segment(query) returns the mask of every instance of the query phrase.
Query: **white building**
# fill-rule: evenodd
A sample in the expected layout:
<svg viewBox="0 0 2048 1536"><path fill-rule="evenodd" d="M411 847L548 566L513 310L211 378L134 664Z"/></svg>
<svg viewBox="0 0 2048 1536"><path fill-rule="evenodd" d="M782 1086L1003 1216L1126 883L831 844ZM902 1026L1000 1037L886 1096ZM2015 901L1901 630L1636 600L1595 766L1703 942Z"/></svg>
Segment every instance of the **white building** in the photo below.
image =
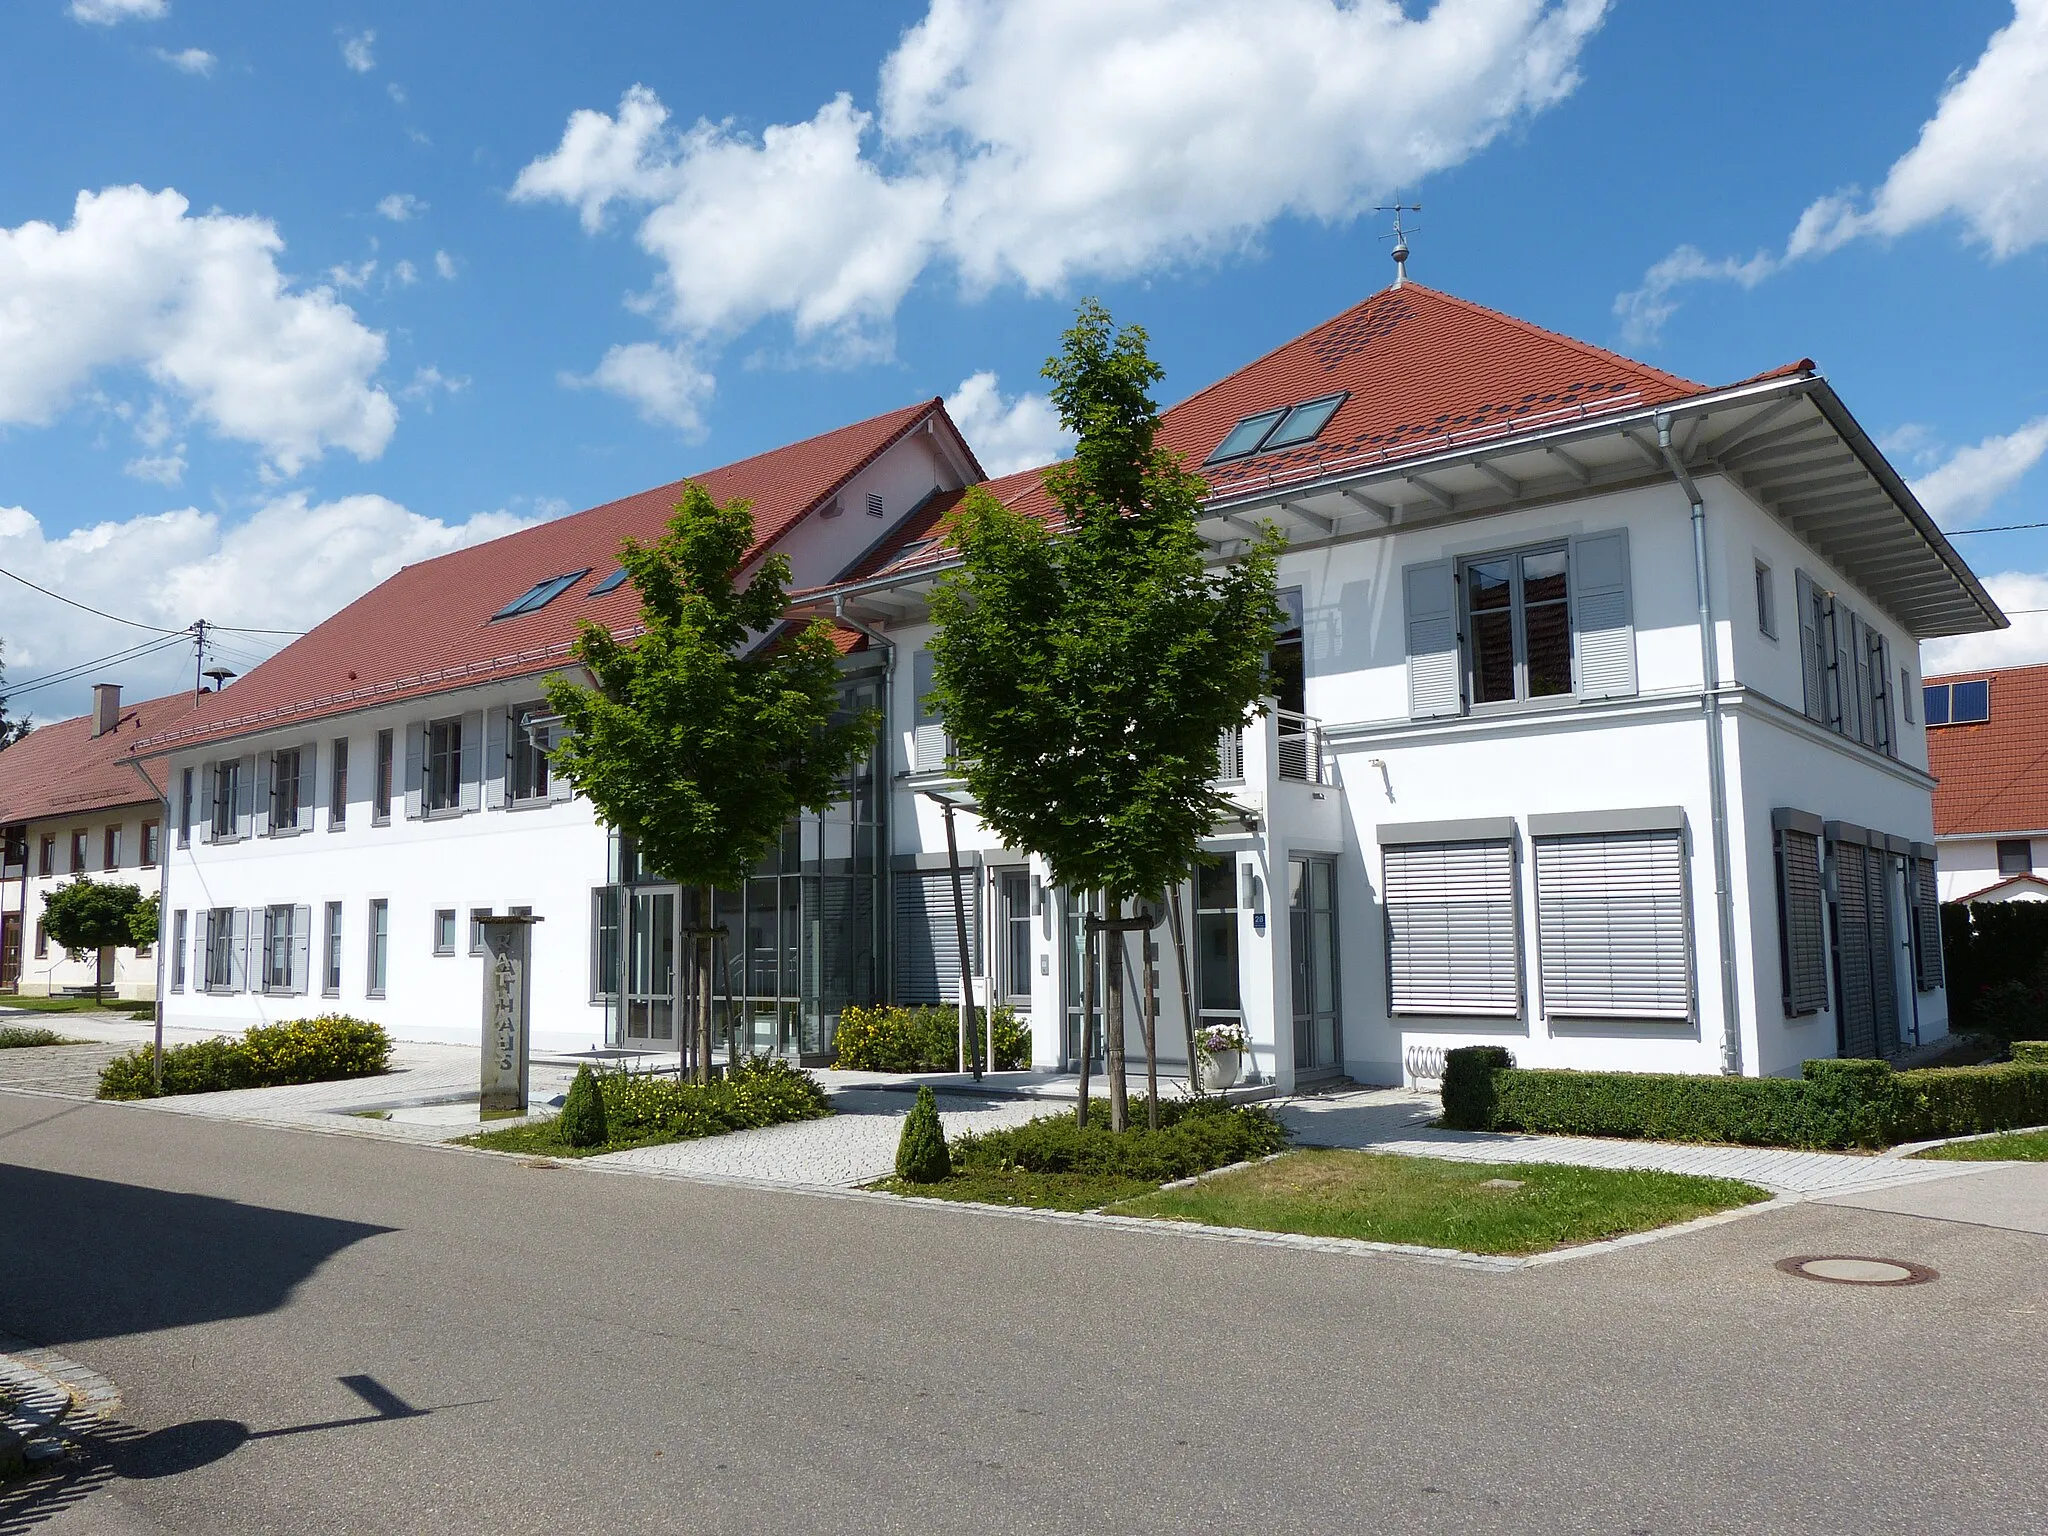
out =
<svg viewBox="0 0 2048 1536"><path fill-rule="evenodd" d="M1923 693L1932 768L1939 782L1934 798L1942 900L1974 903L2048 900L2048 755L2041 750L2048 737L2048 665L1927 678Z"/></svg>
<svg viewBox="0 0 2048 1536"><path fill-rule="evenodd" d="M1253 1076L1284 1091L1338 1073L1372 1083L1433 1074L1445 1047L1507 1043L1525 1064L1785 1074L1813 1056L1895 1054L1944 1034L1927 745L1918 717L1917 641L2006 622L1833 391L1806 363L1713 390L1409 283L1380 293L1168 411L1163 436L1211 479L1206 529L1221 561L1267 517L1292 536L1280 573L1294 625L1275 641L1280 695L1219 753L1236 806L1157 937L1162 1066L1183 1068L1186 1012L1248 1032ZM620 533L653 531L668 490L408 569L144 749L168 753L174 797L172 1018L190 1024L305 1011L314 992L412 1035L476 1037L470 913L530 906L538 916L536 1034L546 1044L670 1042L686 895L633 871L581 804L541 788L517 723L564 655L571 616L630 626L631 590L592 602ZM801 482L762 533L796 560L803 609L843 625L849 694L887 703L879 755L834 815L807 818L718 914L731 935L719 1007L752 1047L821 1054L847 1001L952 1001L961 974L941 802L965 800L924 697L929 584L948 564L944 520L977 472L935 402L703 477L717 495ZM965 806L956 816L978 996L1029 1011L1039 1065L1071 1068L1081 1047L1083 907L1022 852L993 847ZM1018 508L1051 515L1034 471L991 486ZM533 615L488 615L551 576L568 582Z"/></svg>
<svg viewBox="0 0 2048 1536"><path fill-rule="evenodd" d="M78 875L136 885L145 897L158 894L163 815L148 780L127 760L135 743L193 708L194 696L185 693L123 706L118 684L95 685L93 713L41 726L0 753L0 993L49 996L100 989L109 998L145 1002L157 995L155 949L110 948L93 953L71 954L49 939L42 916L47 895Z"/></svg>

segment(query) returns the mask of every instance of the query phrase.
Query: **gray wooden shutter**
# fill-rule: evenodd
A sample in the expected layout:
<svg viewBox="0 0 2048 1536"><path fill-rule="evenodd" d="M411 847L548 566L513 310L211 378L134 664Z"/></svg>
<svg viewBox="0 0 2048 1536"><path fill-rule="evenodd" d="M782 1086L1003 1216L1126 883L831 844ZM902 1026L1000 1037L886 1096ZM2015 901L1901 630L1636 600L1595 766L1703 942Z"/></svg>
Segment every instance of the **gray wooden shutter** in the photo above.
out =
<svg viewBox="0 0 2048 1536"><path fill-rule="evenodd" d="M255 770L253 790L251 794L248 836L257 837L265 835L270 829L270 812L273 804L275 760L274 753L264 752L256 755L254 759Z"/></svg>
<svg viewBox="0 0 2048 1536"><path fill-rule="evenodd" d="M483 803L486 810L498 810L506 807L510 746L518 737L517 724L505 708L492 708L485 713L485 736L483 754Z"/></svg>
<svg viewBox="0 0 2048 1536"><path fill-rule="evenodd" d="M1634 696L1638 689L1632 610L1628 532L1622 528L1574 537L1570 542L1571 617L1574 643L1574 692L1583 699Z"/></svg>
<svg viewBox="0 0 2048 1536"><path fill-rule="evenodd" d="M1827 1008L1828 992L1824 900L1818 835L1788 827L1779 831L1780 929L1784 1008L1789 1016L1811 1015Z"/></svg>
<svg viewBox="0 0 2048 1536"><path fill-rule="evenodd" d="M1936 866L1934 859L1922 856L1911 860L1916 986L1920 992L1938 990L1943 984L1942 937Z"/></svg>
<svg viewBox="0 0 2048 1536"><path fill-rule="evenodd" d="M1840 995L1838 999L1842 1054L1859 1058L1877 1055L1875 1002L1872 990L1866 848L1862 843L1832 840L1828 843L1834 896L1834 924L1839 952Z"/></svg>
<svg viewBox="0 0 2048 1536"><path fill-rule="evenodd" d="M1839 602L1835 603L1838 677L1841 691L1841 730L1844 735L1866 744L1870 742L1868 662L1866 652L1866 633L1859 615Z"/></svg>
<svg viewBox="0 0 2048 1536"><path fill-rule="evenodd" d="M1841 630L1848 615L1833 596L1822 593L1817 618L1824 683L1823 696L1823 723L1835 731L1847 733L1845 681L1841 666Z"/></svg>
<svg viewBox="0 0 2048 1536"><path fill-rule="evenodd" d="M1826 719L1824 675L1817 615L1816 594L1810 577L1803 570L1794 573L1802 669L1802 710L1810 718L1822 721Z"/></svg>
<svg viewBox="0 0 2048 1536"><path fill-rule="evenodd" d="M1881 634L1874 634L1874 661L1872 666L1875 737L1874 745L1889 755L1896 755L1897 741L1892 664L1888 640Z"/></svg>
<svg viewBox="0 0 2048 1536"><path fill-rule="evenodd" d="M1513 842L1506 838L1482 841L1388 845L1383 848L1383 885L1388 952L1389 1006L1394 1013L1518 1017L1521 1012L1519 905Z"/></svg>
<svg viewBox="0 0 2048 1536"><path fill-rule="evenodd" d="M1682 834L1675 829L1532 838L1536 871L1538 944L1543 1010L1547 1017L1688 1020L1692 1017L1686 863Z"/></svg>
<svg viewBox="0 0 2048 1536"><path fill-rule="evenodd" d="M307 995L309 991L311 940L311 908L302 904L293 908L293 925L290 964L290 990L293 995Z"/></svg>
<svg viewBox="0 0 2048 1536"><path fill-rule="evenodd" d="M482 778L484 735L484 712L478 711L464 714L461 718L461 736L459 753L460 805L464 812L479 811L482 806Z"/></svg>
<svg viewBox="0 0 2048 1536"><path fill-rule="evenodd" d="M206 761L201 767L199 778L201 797L196 810L198 821L198 836L200 842L210 844L214 839L214 808L217 791L217 764L213 761Z"/></svg>
<svg viewBox="0 0 2048 1536"><path fill-rule="evenodd" d="M425 722L413 721L405 726L404 801L406 819L419 819L423 816L426 726Z"/></svg>
<svg viewBox="0 0 2048 1536"><path fill-rule="evenodd" d="M548 764L548 800L552 803L572 801L576 796L575 786L566 774L559 771L551 758ZM565 723L558 721L546 728L541 734L549 753L566 738L567 728Z"/></svg>
<svg viewBox="0 0 2048 1536"><path fill-rule="evenodd" d="M1402 572L1410 718L1425 719L1459 715L1463 711L1457 624L1457 596L1452 561L1440 560L1407 566Z"/></svg>
<svg viewBox="0 0 2048 1536"><path fill-rule="evenodd" d="M943 717L937 710L932 696L935 674L935 659L928 650L920 649L915 654L913 673L916 701L912 767L914 771L935 771L945 768L947 752L947 735Z"/></svg>
<svg viewBox="0 0 2048 1536"><path fill-rule="evenodd" d="M296 826L299 831L310 832L315 829L315 817L318 793L318 774L319 749L317 741L307 741L300 749L297 786Z"/></svg>
<svg viewBox="0 0 2048 1536"><path fill-rule="evenodd" d="M235 908L231 916L229 950L230 974L228 991L238 993L250 990L250 951L252 943L260 943L260 931L251 934L251 909Z"/></svg>
<svg viewBox="0 0 2048 1536"><path fill-rule="evenodd" d="M237 783L236 810L236 827L238 837L248 837L254 835L255 796L258 756L251 754L240 759Z"/></svg>

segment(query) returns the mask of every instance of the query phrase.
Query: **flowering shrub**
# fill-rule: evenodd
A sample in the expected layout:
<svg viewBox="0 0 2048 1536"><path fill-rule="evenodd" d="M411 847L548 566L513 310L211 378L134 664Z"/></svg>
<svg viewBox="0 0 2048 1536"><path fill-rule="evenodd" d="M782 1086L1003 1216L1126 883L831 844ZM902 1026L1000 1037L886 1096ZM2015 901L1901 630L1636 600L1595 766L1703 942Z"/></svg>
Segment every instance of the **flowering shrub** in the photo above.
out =
<svg viewBox="0 0 2048 1536"><path fill-rule="evenodd" d="M1243 1052L1247 1046L1242 1027L1233 1026L1213 1026L1199 1032L1196 1038L1197 1055L1205 1059L1211 1058L1217 1053L1230 1051Z"/></svg>
<svg viewBox="0 0 2048 1536"><path fill-rule="evenodd" d="M740 1060L722 1080L705 1085L681 1083L673 1078L611 1072L600 1079L606 1125L612 1142L638 1141L655 1136L685 1139L827 1116L832 1112L824 1092L813 1077L785 1061L765 1056Z"/></svg>
<svg viewBox="0 0 2048 1536"><path fill-rule="evenodd" d="M391 1042L381 1026L344 1015L332 1014L248 1029L240 1040L218 1037L164 1049L162 1094L174 1095L347 1079L380 1074L388 1070ZM107 1064L101 1074L98 1096L103 1099L136 1099L156 1096L151 1050L140 1048Z"/></svg>
<svg viewBox="0 0 2048 1536"><path fill-rule="evenodd" d="M959 1017L957 1008L941 1006L910 1008L892 1005L850 1006L842 1011L834 1038L837 1069L891 1072L950 1071L957 1070ZM996 1008L990 1023L994 1037L991 1070L1019 1070L1029 1065L1031 1053L1030 1031L1007 1005Z"/></svg>

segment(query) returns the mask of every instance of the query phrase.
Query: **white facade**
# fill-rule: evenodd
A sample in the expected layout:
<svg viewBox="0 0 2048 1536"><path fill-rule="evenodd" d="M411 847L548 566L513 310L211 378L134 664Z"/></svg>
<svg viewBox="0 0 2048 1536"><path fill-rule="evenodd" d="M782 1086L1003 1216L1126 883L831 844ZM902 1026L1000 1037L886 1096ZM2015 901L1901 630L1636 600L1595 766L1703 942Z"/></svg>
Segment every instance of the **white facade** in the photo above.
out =
<svg viewBox="0 0 2048 1536"><path fill-rule="evenodd" d="M103 981L105 997L147 1002L156 996L156 951L119 948L101 953L70 954L48 937L41 920L46 896L81 873L93 879L136 885L145 898L158 894L159 872L154 854L159 839L161 816L157 806L145 804L99 808L23 823L19 863L12 856L0 869L0 921L6 925L5 943L10 964L18 946L20 969L17 985L21 995L46 996L88 990Z"/></svg>
<svg viewBox="0 0 2048 1536"><path fill-rule="evenodd" d="M2021 832L1999 836L1949 835L1939 836L1941 900L1946 901L2048 900L2048 830L2031 833Z"/></svg>

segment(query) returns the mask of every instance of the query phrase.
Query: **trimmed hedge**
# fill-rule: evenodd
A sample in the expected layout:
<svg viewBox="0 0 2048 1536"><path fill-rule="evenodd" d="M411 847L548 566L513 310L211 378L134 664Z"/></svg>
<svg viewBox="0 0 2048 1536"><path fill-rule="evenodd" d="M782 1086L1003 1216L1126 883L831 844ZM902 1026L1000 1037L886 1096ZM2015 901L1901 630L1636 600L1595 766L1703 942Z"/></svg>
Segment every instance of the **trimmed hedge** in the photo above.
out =
<svg viewBox="0 0 2048 1536"><path fill-rule="evenodd" d="M2011 1042L2010 1051L2012 1060L2016 1063L2048 1066L2048 1040L2020 1040Z"/></svg>
<svg viewBox="0 0 2048 1536"><path fill-rule="evenodd" d="M240 1039L220 1037L165 1048L163 1055L163 1092L164 1096L341 1080L380 1074L388 1070L392 1042L379 1025L339 1014L249 1028ZM140 1048L111 1062L102 1071L97 1096L102 1099L138 1099L156 1096L151 1049Z"/></svg>
<svg viewBox="0 0 2048 1536"><path fill-rule="evenodd" d="M1014 1169L1047 1174L1078 1173L1122 1175L1160 1184L1284 1150L1289 1134L1275 1115L1262 1105L1231 1105L1216 1099L1160 1100L1161 1128L1155 1132L1142 1125L1143 1099L1132 1100L1133 1128L1119 1134L1108 1129L1106 1101L1097 1114L1093 1102L1087 1127L1077 1126L1073 1112L1041 1117L1017 1127L955 1138L950 1147L955 1172Z"/></svg>
<svg viewBox="0 0 2048 1536"><path fill-rule="evenodd" d="M959 1025L958 1008L943 1006L904 1007L894 1005L849 1006L842 1011L834 1036L836 1069L908 1073L957 1070ZM1031 1032L1008 1006L998 1006L990 1022L993 1034L993 1062L986 1064L989 1070L1020 1070L1030 1065Z"/></svg>
<svg viewBox="0 0 2048 1536"><path fill-rule="evenodd" d="M609 1140L617 1144L658 1136L681 1140L828 1116L833 1113L823 1089L809 1074L778 1058L756 1057L741 1059L721 1078L705 1086L679 1082L671 1077L606 1072L598 1079Z"/></svg>
<svg viewBox="0 0 2048 1536"><path fill-rule="evenodd" d="M1466 1047L1448 1052L1443 1083L1444 1124L1459 1130L1499 1130L1824 1149L1866 1147L2048 1123L2048 1058L1987 1067L1894 1071L1882 1061L1851 1059L1807 1061L1799 1079L1516 1068L1509 1053L1497 1047Z"/></svg>

